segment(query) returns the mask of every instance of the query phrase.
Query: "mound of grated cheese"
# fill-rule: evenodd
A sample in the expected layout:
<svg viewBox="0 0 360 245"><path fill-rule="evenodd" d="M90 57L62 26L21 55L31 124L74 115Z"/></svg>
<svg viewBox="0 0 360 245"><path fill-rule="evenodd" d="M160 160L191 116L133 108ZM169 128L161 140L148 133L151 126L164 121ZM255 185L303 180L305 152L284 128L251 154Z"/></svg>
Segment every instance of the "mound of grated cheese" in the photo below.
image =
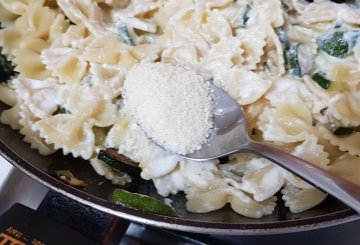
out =
<svg viewBox="0 0 360 245"><path fill-rule="evenodd" d="M199 75L193 70L187 70L179 66L165 63L140 63L131 68L126 77L123 89L124 107L124 111L133 118L135 122L139 124L148 137L164 148L173 152L180 154L187 154L199 149L206 141L210 133L213 126L213 107L209 82L204 81L203 77Z"/></svg>

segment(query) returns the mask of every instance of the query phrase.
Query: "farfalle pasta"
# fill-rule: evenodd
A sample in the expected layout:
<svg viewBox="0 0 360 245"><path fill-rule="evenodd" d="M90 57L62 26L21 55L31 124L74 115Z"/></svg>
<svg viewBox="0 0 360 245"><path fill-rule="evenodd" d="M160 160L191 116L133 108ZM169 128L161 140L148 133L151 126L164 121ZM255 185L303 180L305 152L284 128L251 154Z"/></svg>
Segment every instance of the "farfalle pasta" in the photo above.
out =
<svg viewBox="0 0 360 245"><path fill-rule="evenodd" d="M128 72L135 64L143 62L165 62L191 69L222 88L240 104L246 113L250 136L256 140L281 147L286 151L326 170L359 184L360 124L360 8L355 4L337 4L330 1L316 0L311 3L298 0L285 1L275 0L184 0L138 0L134 1L92 0L66 0L50 1L0 0L0 56L15 70L0 85L0 100L11 108L1 112L0 121L19 131L30 146L45 155L61 150L66 154L87 159L96 172L120 186L132 181L128 174L116 171L97 157L100 151L110 147L139 164L142 179L152 180L159 194L166 197L183 191L187 200L186 207L190 212L205 213L220 209L227 204L238 214L256 218L271 214L276 206L275 194L280 193L285 205L293 212L302 212L322 202L326 194L266 159L246 154L231 155L227 163L221 164L216 160L199 163L184 159L164 150L149 139L138 125L122 109L122 96L123 84Z"/></svg>

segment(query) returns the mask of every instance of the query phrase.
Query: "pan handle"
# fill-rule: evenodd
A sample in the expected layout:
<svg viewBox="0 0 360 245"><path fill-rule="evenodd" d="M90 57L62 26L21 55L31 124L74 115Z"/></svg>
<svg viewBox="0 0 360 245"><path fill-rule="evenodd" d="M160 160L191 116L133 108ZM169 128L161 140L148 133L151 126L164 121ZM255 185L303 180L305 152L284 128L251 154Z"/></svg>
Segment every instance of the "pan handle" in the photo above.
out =
<svg viewBox="0 0 360 245"><path fill-rule="evenodd" d="M100 211L89 206L85 205L51 190L47 194L37 210L44 215L77 231L96 242L103 245L119 245L130 224L129 221Z"/></svg>

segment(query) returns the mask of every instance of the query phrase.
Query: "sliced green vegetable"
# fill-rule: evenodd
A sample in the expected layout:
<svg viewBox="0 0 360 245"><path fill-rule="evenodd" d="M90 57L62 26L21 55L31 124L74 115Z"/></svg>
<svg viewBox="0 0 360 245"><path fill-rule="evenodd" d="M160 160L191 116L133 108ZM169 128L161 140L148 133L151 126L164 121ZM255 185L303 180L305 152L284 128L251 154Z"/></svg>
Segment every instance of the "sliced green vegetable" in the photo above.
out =
<svg viewBox="0 0 360 245"><path fill-rule="evenodd" d="M299 64L298 55L298 49L299 45L295 45L297 46L290 46L289 50L285 51L286 53L287 68L293 76L302 77L302 75L303 75Z"/></svg>
<svg viewBox="0 0 360 245"><path fill-rule="evenodd" d="M248 26L247 25L247 23L250 18L249 13L250 15L251 7L248 3L245 7L245 8L242 19L241 20L241 25L239 26L244 27Z"/></svg>
<svg viewBox="0 0 360 245"><path fill-rule="evenodd" d="M98 159L102 161L108 165L112 168L118 171L125 172L129 174L134 177L140 177L140 173L141 171L139 167L133 162L129 159L124 156L120 155L115 149L110 148L105 151L104 150L100 150L98 154ZM115 159L118 158L120 159Z"/></svg>
<svg viewBox="0 0 360 245"><path fill-rule="evenodd" d="M14 69L10 61L8 61L4 55L1 55L1 48L0 50L0 81L4 81L8 80L11 76L15 75Z"/></svg>
<svg viewBox="0 0 360 245"><path fill-rule="evenodd" d="M135 44L129 33L129 32L128 28L126 24L122 22L120 22L117 24L117 28L118 34L124 42L125 43L130 46L135 46Z"/></svg>
<svg viewBox="0 0 360 245"><path fill-rule="evenodd" d="M360 33L359 31L349 31L347 32L335 32L324 36L319 39L318 39L317 43L318 45L320 50L331 56L339 58L344 58L350 54L355 46Z"/></svg>
<svg viewBox="0 0 360 245"><path fill-rule="evenodd" d="M331 86L332 82L326 78L324 73L320 72L318 72L312 75L312 79L321 87L325 89L327 89Z"/></svg>
<svg viewBox="0 0 360 245"><path fill-rule="evenodd" d="M338 127L338 129L337 127L333 133L334 135L341 136L345 136L350 135L355 132L355 127Z"/></svg>
<svg viewBox="0 0 360 245"><path fill-rule="evenodd" d="M284 28L280 27L275 29L276 34L277 33L279 40L281 43L283 47L283 54L285 65L286 70L290 72L291 74L295 76L300 77L303 75L299 64L298 55L298 49L299 45L290 45L290 43L288 39Z"/></svg>
<svg viewBox="0 0 360 245"><path fill-rule="evenodd" d="M276 28L275 31L279 39L279 40L283 46L284 50L286 51L290 49L290 44L287 37L285 30L283 27L278 27L280 28Z"/></svg>
<svg viewBox="0 0 360 245"><path fill-rule="evenodd" d="M130 192L120 189L115 189L112 193L110 199L114 202L118 204L145 212L163 215L168 216L177 216L175 212L171 207L156 199L148 196Z"/></svg>

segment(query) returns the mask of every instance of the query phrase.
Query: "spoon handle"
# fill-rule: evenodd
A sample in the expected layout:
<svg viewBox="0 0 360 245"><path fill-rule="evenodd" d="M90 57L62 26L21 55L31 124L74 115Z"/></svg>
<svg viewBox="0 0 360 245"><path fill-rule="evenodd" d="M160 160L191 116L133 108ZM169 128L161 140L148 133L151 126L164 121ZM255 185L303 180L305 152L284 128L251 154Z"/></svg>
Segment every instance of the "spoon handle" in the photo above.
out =
<svg viewBox="0 0 360 245"><path fill-rule="evenodd" d="M278 149L270 146L254 142L250 142L245 148L245 150L258 154L279 165L293 173L303 178L304 180L309 182L338 199L359 213L360 213L360 187L344 179L305 161L297 157Z"/></svg>

